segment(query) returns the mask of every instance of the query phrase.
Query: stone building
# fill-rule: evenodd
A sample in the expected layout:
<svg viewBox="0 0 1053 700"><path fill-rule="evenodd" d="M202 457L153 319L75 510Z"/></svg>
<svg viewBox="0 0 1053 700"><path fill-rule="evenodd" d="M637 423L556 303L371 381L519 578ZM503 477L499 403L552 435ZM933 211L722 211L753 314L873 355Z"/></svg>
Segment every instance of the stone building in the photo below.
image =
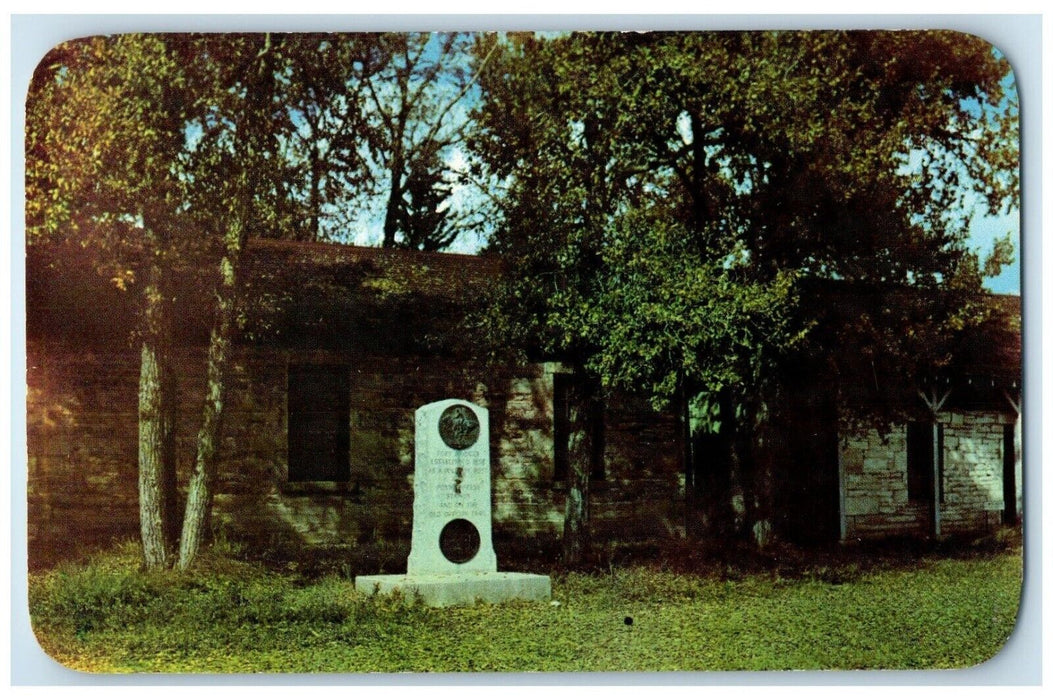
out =
<svg viewBox="0 0 1053 700"><path fill-rule="evenodd" d="M489 360L480 355L469 319L501 271L493 258L258 239L249 248L240 338L236 346L218 474L213 532L218 536L286 552L313 546L357 548L391 571L404 564L411 530L414 410L444 398L464 398L490 411L494 532L496 549L554 544L561 533L565 493L568 383L575 380L558 362ZM134 539L138 535L136 298L98 275L83 250L29 248L27 259L27 379L29 552L31 565L42 565L118 539ZM994 371L979 358L955 382L998 381L980 392L959 392L936 411L937 422L839 436L829 421L803 433L823 436L824 468L787 469L781 506L789 524L823 515L825 540L906 532L924 535L987 527L1019 517L1020 505L1019 372L1019 330L998 341L1004 347ZM654 412L645 401L628 396L608 397L592 460L591 519L597 540L646 541L684 534L685 478L683 428L677 414ZM178 375L177 447L180 485L187 483L200 418L209 316L209 272L195 269L182 273L175 294L174 364ZM815 440L787 454L786 465L806 463Z"/></svg>
<svg viewBox="0 0 1053 700"><path fill-rule="evenodd" d="M566 468L566 386L572 379L558 362L492 363L479 356L466 317L498 273L496 262L486 257L260 240L249 246L241 335L235 353L219 462L213 530L220 536L286 552L309 546L356 546L390 567L404 564L411 531L414 411L421 406L445 398L463 398L488 408L491 422L494 534L498 547L536 547L555 542L562 531ZM138 347L134 341L135 299L96 274L80 250L30 250L27 262L27 328L29 553L33 564L64 558L84 548L138 536L137 413ZM591 516L597 536L640 540L674 535L684 522L678 424L673 416L654 413L644 401L614 396L606 405L603 433L594 450ZM180 486L185 485L191 469L203 395L208 325L207 280L185 271L177 288L173 359L178 377L177 444Z"/></svg>
<svg viewBox="0 0 1053 700"><path fill-rule="evenodd" d="M916 419L908 424L895 426L885 436L872 429L844 436L839 450L840 530L842 538L892 534L942 535L981 530L1004 524L1017 524L1022 513L1021 346L1019 297L997 296L990 299L993 309L992 319L960 340L953 362L925 391L918 391Z"/></svg>

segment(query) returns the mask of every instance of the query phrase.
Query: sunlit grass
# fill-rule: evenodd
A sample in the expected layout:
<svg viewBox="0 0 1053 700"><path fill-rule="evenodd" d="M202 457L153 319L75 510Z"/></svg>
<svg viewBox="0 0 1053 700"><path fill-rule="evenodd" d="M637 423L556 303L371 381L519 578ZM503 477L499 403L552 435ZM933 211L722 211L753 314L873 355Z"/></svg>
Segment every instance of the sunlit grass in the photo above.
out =
<svg viewBox="0 0 1053 700"><path fill-rule="evenodd" d="M188 574L139 572L134 550L127 548L80 565L69 565L30 578L30 604L34 629L44 649L61 663L78 670L105 672L644 671L888 668L956 668L979 664L997 653L1013 630L1021 587L1021 556L1016 552L952 559L924 558L912 565L867 571L854 566L781 578L773 573L748 574L733 580L633 566L598 574L564 574L553 579L553 603L519 603L434 609L399 598L369 598L356 592L350 579L331 576L307 583L254 565L216 558L200 571Z"/></svg>

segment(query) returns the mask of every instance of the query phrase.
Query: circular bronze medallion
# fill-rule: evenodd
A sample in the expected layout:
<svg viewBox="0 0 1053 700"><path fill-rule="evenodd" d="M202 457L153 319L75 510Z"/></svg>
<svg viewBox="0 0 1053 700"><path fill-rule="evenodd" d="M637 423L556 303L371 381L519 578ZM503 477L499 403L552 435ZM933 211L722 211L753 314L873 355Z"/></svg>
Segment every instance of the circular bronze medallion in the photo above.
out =
<svg viewBox="0 0 1053 700"><path fill-rule="evenodd" d="M466 405L457 404L449 407L442 412L439 421L439 432L444 444L453 449L462 450L472 446L479 439L480 427L478 419L474 412Z"/></svg>
<svg viewBox="0 0 1053 700"><path fill-rule="evenodd" d="M470 561L479 551L481 539L477 529L469 520L458 518L447 523L442 530L439 537L440 550L449 561L456 564L460 564Z"/></svg>

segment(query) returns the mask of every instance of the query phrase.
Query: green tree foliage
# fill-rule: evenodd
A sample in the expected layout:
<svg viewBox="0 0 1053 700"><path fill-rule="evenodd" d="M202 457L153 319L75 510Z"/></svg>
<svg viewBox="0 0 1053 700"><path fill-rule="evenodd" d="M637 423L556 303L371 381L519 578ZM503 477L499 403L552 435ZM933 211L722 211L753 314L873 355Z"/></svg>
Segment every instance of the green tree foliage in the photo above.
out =
<svg viewBox="0 0 1053 700"><path fill-rule="evenodd" d="M1016 103L1007 62L988 45L974 37L944 32L762 32L487 37L478 51L497 51L482 79L485 96L478 117L485 130L477 146L508 187L502 221L491 242L512 269L490 329L499 337L529 340L540 353L567 358L599 385L647 392L657 406L680 402L702 423L721 424L729 439L734 479L746 493L747 521L769 530L771 425L782 400L782 378L811 364L842 395L868 377L872 396L840 396L847 416L897 404L873 399L945 362L951 334L982 317L980 265L964 243L973 202L980 197L993 212L1014 205L1017 196Z"/></svg>
<svg viewBox="0 0 1053 700"><path fill-rule="evenodd" d="M185 208L193 177L186 159L185 126L200 110L198 75L186 68L191 59L184 45L173 45L156 36L129 36L87 38L58 46L43 60L36 71L27 100L26 139L26 212L28 245L49 241L64 241L94 250L97 267L122 289L136 284L142 299L141 366L139 392L139 484L142 533L146 563L153 568L169 561L175 537L175 483L172 381L167 359L169 327L166 272L190 242L183 236L189 218Z"/></svg>
<svg viewBox="0 0 1053 700"><path fill-rule="evenodd" d="M177 536L173 426L173 382L168 360L170 277L176 267L204 270L218 261L215 277L206 273L204 282L216 284L216 316L209 349L208 388L182 542L184 564L198 545L188 532L200 533L207 517L214 450L221 423L225 364L232 335L239 260L248 232L275 224L282 209L280 133L289 128L276 89L281 56L267 36L128 35L73 40L54 49L38 67L27 102L27 242L64 241L93 249L98 267L120 287L139 292L142 299L139 429L140 518L146 564L153 569L171 564Z"/></svg>
<svg viewBox="0 0 1053 700"><path fill-rule="evenodd" d="M291 127L278 139L285 172L276 183L281 220L269 235L290 235L301 240L349 240L364 229L382 228L381 246L436 250L450 246L458 236L481 230L486 215L476 207L470 210L459 203L454 191L468 187L479 190L470 177L466 138L472 127L468 105L475 96L469 34L395 33L279 34L272 37L275 54L282 56L276 67L276 85L283 98L277 118Z"/></svg>

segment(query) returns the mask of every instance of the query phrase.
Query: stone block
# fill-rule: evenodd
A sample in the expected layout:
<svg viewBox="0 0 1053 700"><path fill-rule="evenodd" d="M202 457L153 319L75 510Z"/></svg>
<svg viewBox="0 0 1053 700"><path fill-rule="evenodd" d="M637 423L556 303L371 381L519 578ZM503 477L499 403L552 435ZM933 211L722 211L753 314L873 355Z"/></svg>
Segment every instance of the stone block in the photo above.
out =
<svg viewBox="0 0 1053 700"><path fill-rule="evenodd" d="M870 497L858 497L856 498L846 499L845 509L846 515L852 516L861 515L868 515L878 513L880 507L876 498Z"/></svg>
<svg viewBox="0 0 1053 700"><path fill-rule="evenodd" d="M863 470L866 472L884 472L889 470L889 461L886 455L879 457L867 457L863 462Z"/></svg>
<svg viewBox="0 0 1053 700"><path fill-rule="evenodd" d="M427 605L441 607L479 602L498 603L515 600L536 601L548 601L551 597L551 582L549 576L511 572L467 572L451 574L381 575L359 576L355 578L355 590L368 595L389 595L398 591L404 596L418 598Z"/></svg>

